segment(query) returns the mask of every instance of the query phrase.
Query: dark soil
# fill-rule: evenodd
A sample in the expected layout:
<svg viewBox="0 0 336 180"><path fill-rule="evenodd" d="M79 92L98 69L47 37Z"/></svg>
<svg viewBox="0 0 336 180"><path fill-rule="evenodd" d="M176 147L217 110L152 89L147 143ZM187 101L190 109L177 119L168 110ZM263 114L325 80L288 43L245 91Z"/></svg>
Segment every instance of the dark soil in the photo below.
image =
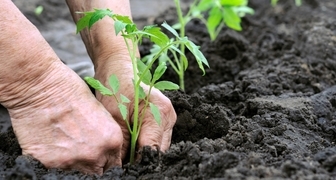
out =
<svg viewBox="0 0 336 180"><path fill-rule="evenodd" d="M336 179L336 26L336 2L332 0L303 0L303 5L297 8L292 0L280 1L276 7L272 7L269 0L252 0L249 6L256 10L255 15L243 18L243 31L239 32L224 28L217 39L211 42L204 26L198 21L192 21L187 27L187 36L200 46L211 66L204 77L196 64L192 60L186 74L186 92L166 92L173 104L178 115L178 119L174 129L172 146L168 152L162 155L144 148L142 161L136 165L127 164L122 167L109 170L101 177L84 175L77 172L66 172L58 170L47 170L39 162L20 155L21 151L11 128L0 135L0 178L15 179L212 179L308 179L315 180ZM169 10L154 21L159 24L165 20L171 24L177 19L173 10ZM165 78L176 81L176 76L171 70ZM148 53L150 47L145 45L141 47L142 56ZM0 121L3 128L7 125ZM43 26L43 21L38 22Z"/></svg>

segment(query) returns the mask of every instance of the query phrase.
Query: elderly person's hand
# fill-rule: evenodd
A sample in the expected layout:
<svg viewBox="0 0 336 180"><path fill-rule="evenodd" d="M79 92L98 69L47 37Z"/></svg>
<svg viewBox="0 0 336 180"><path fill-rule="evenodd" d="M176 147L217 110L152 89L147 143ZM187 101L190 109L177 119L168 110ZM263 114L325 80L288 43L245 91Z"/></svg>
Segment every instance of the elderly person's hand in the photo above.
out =
<svg viewBox="0 0 336 180"><path fill-rule="evenodd" d="M133 97L133 85L132 81L133 77L133 73L131 61L124 40L121 36L115 36L113 23L112 19L106 17L95 24L94 24L90 30L87 29L81 32L81 35L86 47L95 67L95 78L101 81L104 85L108 84L109 75L116 74L121 83L120 92L131 100ZM159 126L150 112L150 110L146 111L147 113L143 122L138 141L138 147L141 148L147 145L164 151L168 149L170 145L172 132L173 127L176 121L176 114L169 99L158 90L154 89L151 93L150 97L150 101L158 107L161 113L162 124ZM91 11L95 8L110 8L114 13L122 15L127 15L131 17L130 6L128 1L118 0L111 1L105 0L97 1L93 1L67 0L69 8L72 13L75 23L82 15L75 12L80 12ZM123 159L128 150L130 136L126 124L122 118L115 101L112 97L107 97L97 93L97 98L112 115L121 127L123 133L124 141L122 153ZM132 106L130 103L129 108L130 112L132 112ZM129 117L129 121L132 122L132 117ZM143 89L147 89L145 85Z"/></svg>
<svg viewBox="0 0 336 180"><path fill-rule="evenodd" d="M35 27L23 15L10 0L3 0L0 9L0 68L0 103L9 110L13 128L22 149L23 154L32 156L49 168L75 169L87 173L95 173L102 174L104 170L114 166L120 166L128 149L129 139L129 134L113 100L98 94L96 99L82 79L71 70L63 64ZM121 92L131 98L133 91L131 80L132 76L131 66L127 52L126 47L122 44L123 40L114 36L112 23L107 19L96 25L92 30L83 32L82 37L95 66L96 78L105 83L110 74L116 74L121 80ZM138 148L147 145L159 148L163 151L169 148L172 128L176 120L176 115L170 101L161 92L154 90L150 97L150 101L158 106L161 111L162 125L157 124L149 111L143 123L138 142ZM69 0L68 4L75 20L78 18L74 11L86 11L101 7L115 9L117 13L128 15L129 11L129 3L120 0L110 1L106 0L94 1Z"/></svg>
<svg viewBox="0 0 336 180"><path fill-rule="evenodd" d="M82 79L71 70L63 64L35 27L23 15L10 0L1 1L0 12L0 103L9 110L13 128L24 155L30 155L42 162L47 168L76 169L86 173L96 173L101 174L111 166L121 166L121 152L123 141L121 128L104 107L94 96Z"/></svg>
<svg viewBox="0 0 336 180"><path fill-rule="evenodd" d="M159 108L161 115L161 126L156 122L149 108L149 106L142 124L138 140L138 148L142 148L144 146L150 146L154 149L158 149L164 152L169 148L172 134L172 130L176 120L176 114L170 100L157 89L152 89L150 96L149 101L154 104ZM132 101L134 96L132 79L133 79L132 71L130 62L125 60L128 58L116 55L107 59L105 67L97 71L95 78L100 80L103 84L108 85L108 79L111 74L115 74L120 80L120 92ZM114 98L108 96L104 96L97 92L97 98L113 116L120 126L123 132L124 142L122 152L122 157L124 158L129 148L130 140L130 134L124 120L123 120L118 108L117 103ZM133 120L132 114L133 108L133 104L129 102L128 107L130 113L128 118L131 125ZM140 102L140 110L143 109L144 102ZM148 90L148 86L142 85L145 90Z"/></svg>

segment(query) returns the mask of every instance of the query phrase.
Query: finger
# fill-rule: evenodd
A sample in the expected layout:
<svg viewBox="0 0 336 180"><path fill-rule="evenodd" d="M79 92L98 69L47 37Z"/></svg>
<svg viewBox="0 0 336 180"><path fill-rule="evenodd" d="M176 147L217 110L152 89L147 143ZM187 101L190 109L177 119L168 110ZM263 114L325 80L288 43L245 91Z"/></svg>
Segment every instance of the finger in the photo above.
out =
<svg viewBox="0 0 336 180"><path fill-rule="evenodd" d="M104 172L110 168L118 166L121 167L122 165L121 150L120 152L117 156L116 154L112 152L112 154L108 154L107 157L107 161L103 169Z"/></svg>
<svg viewBox="0 0 336 180"><path fill-rule="evenodd" d="M161 124L159 125L154 119L153 115L149 112L146 117L146 118L143 122L139 136L139 138L138 143L140 148L144 146L150 146L153 148L158 148L162 151L164 151L168 149L170 145L172 132L173 127L176 121L176 115L175 111L168 98L161 98L161 100L165 100L155 104L160 108L161 120ZM155 103L155 101L152 102Z"/></svg>
<svg viewBox="0 0 336 180"><path fill-rule="evenodd" d="M88 159L87 156L85 160L83 160L83 158L68 161L64 161L61 165L52 167L57 168L67 171L68 170L75 170L88 174L95 174L102 175L104 170L103 168L105 160L102 158L94 159L92 158ZM47 166L46 166L47 168L49 167Z"/></svg>
<svg viewBox="0 0 336 180"><path fill-rule="evenodd" d="M166 109L165 107L165 111L161 110L162 123L161 127L163 128L163 132L161 144L160 149L163 153L164 152L170 147L172 135L174 125L175 125L177 118L176 112L175 111L169 100L169 105Z"/></svg>
<svg viewBox="0 0 336 180"><path fill-rule="evenodd" d="M149 146L155 149L161 146L162 137L163 133L163 129L157 123L154 119L152 115L148 113L147 117L143 120L141 127L141 128L138 139L138 145L139 149L143 148L145 146Z"/></svg>
<svg viewBox="0 0 336 180"><path fill-rule="evenodd" d="M164 152L168 150L171 144L172 133L172 129L166 129L163 134L162 140L161 144L160 151Z"/></svg>
<svg viewBox="0 0 336 180"><path fill-rule="evenodd" d="M130 138L130 133L126 125L127 124L122 124L120 125L123 135L123 142L121 152L121 159L125 159L125 158L128 153Z"/></svg>
<svg viewBox="0 0 336 180"><path fill-rule="evenodd" d="M125 121L122 116L118 107L115 103L115 100L111 97L102 96L98 94L97 98L104 106L112 116L116 122L117 122L121 129L123 137L123 143L121 151L121 159L124 159L126 156L128 152L129 145L130 139L130 133L127 126Z"/></svg>

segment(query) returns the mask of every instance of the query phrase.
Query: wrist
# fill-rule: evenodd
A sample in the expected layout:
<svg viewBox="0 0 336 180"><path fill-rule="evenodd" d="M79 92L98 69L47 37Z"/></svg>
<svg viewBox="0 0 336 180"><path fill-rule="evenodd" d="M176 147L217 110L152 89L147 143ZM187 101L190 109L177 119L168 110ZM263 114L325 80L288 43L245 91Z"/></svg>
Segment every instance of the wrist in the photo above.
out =
<svg viewBox="0 0 336 180"><path fill-rule="evenodd" d="M108 76L112 74L123 74L133 72L132 69L132 62L129 55L128 56L128 52L123 52L117 51L119 52L115 52L112 50L104 52L103 52L99 54L94 58L91 60L94 62L94 66L95 74L101 76L101 75Z"/></svg>

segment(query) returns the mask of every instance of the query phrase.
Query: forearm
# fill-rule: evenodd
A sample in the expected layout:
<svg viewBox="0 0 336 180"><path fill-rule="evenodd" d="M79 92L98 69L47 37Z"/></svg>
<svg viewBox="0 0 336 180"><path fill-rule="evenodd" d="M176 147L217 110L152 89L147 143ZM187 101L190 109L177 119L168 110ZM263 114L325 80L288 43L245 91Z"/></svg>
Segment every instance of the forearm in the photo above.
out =
<svg viewBox="0 0 336 180"><path fill-rule="evenodd" d="M112 19L106 17L95 24L90 30L86 29L81 32L82 39L93 62L96 67L99 63L100 65L99 61L103 61L108 58L115 54L124 55L129 55L124 41L121 36L115 36L113 23L114 23ZM128 0L72 0L66 0L71 13L75 22L77 22L83 15L75 12L82 12L91 11L98 8L107 8L113 11L114 13L131 17L130 4Z"/></svg>
<svg viewBox="0 0 336 180"><path fill-rule="evenodd" d="M41 74L48 69L52 63L58 60L56 55L33 24L24 16L10 0L1 1L0 14L1 21L0 22L0 68L0 102L7 106L7 101L17 98L17 95L20 91L27 92L25 91L34 87L26 87L27 83L33 81L37 82L42 79Z"/></svg>

